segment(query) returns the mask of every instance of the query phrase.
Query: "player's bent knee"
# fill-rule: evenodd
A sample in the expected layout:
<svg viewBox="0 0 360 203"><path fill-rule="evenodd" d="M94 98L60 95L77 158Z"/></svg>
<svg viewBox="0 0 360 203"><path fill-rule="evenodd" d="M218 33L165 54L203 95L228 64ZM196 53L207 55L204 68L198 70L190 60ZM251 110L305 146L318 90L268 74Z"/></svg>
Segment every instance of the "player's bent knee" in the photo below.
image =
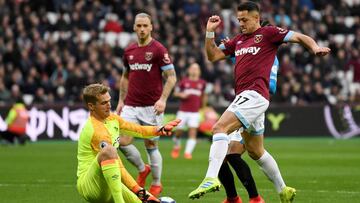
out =
<svg viewBox="0 0 360 203"><path fill-rule="evenodd" d="M126 146L131 144L133 140L133 137L123 136L122 136L120 140L120 146Z"/></svg>
<svg viewBox="0 0 360 203"><path fill-rule="evenodd" d="M257 160L261 158L260 157L262 156L261 150L249 149L247 147L248 154L253 160Z"/></svg>
<svg viewBox="0 0 360 203"><path fill-rule="evenodd" d="M226 132L226 128L224 124L218 122L216 123L215 124L212 129L212 133L214 134L219 133L224 133Z"/></svg>
<svg viewBox="0 0 360 203"><path fill-rule="evenodd" d="M189 138L195 139L197 136L197 128L189 128L188 135Z"/></svg>
<svg viewBox="0 0 360 203"><path fill-rule="evenodd" d="M237 141L232 141L231 143L230 141L228 152L228 154L242 154L245 152L245 148L244 145Z"/></svg>
<svg viewBox="0 0 360 203"><path fill-rule="evenodd" d="M98 155L98 161L99 163L103 161L113 159L117 159L118 157L118 156L116 148L111 145L108 145L101 149L101 150Z"/></svg>
<svg viewBox="0 0 360 203"><path fill-rule="evenodd" d="M154 148L158 146L158 142L153 140L146 139L145 141L144 139L145 147L149 149L150 148Z"/></svg>

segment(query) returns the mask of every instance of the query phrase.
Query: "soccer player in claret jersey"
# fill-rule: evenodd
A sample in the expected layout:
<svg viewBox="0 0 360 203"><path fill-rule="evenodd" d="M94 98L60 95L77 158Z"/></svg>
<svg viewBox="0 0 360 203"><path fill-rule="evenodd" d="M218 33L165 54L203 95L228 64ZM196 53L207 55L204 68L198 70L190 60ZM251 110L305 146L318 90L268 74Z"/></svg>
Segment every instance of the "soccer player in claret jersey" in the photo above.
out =
<svg viewBox="0 0 360 203"><path fill-rule="evenodd" d="M79 193L86 200L90 202L97 202L108 203L112 202L119 203L141 203L145 202L152 203L159 203L160 201L140 187L131 176L124 167L117 153L116 149L119 145L119 134L122 133L131 136L146 138L163 135L171 135L171 131L181 120L172 121L162 127L154 126L143 126L133 123L127 122L117 115L109 112L111 111L109 88L101 84L92 84L84 88L83 93L84 102L91 113L89 117L80 133L78 144L78 152L77 157L78 161L77 178L77 188Z"/></svg>
<svg viewBox="0 0 360 203"><path fill-rule="evenodd" d="M260 22L260 11L258 5L252 2L246 2L238 5L237 18L240 24L241 34L237 35L228 42L224 44L224 49L217 47L214 40L215 36L215 30L221 23L221 18L215 15L210 17L207 23L206 32L205 46L208 59L213 62L225 59L227 55L235 54L235 65L234 72L236 97L220 118L213 128L213 142L210 149L208 169L205 178L198 188L193 191L188 195L190 199L198 198L209 192L218 190L221 185L217 177L219 172L220 167L228 150L228 143L229 139L228 134L242 127L248 133L243 133L244 143L250 157L255 160L269 179L273 182L280 197L282 203L292 202L296 193L295 189L290 187L286 186L276 162L272 156L264 149L263 140L265 112L269 105L269 83L271 70L276 54L278 48L282 43L287 42L299 43L309 49L309 51L316 55L321 56L328 54L331 50L326 47L321 47L310 37L303 34L272 26L261 27Z"/></svg>
<svg viewBox="0 0 360 203"><path fill-rule="evenodd" d="M187 72L188 76L182 79L178 84L174 92L174 96L180 98L181 101L179 109L177 113L177 118L181 119L182 121L176 129L174 139L174 146L171 154L172 158L178 158L181 145L181 136L183 133L185 127L188 127L188 138L185 149L184 154L184 159L192 159L192 153L196 145L197 130L198 130L200 119L200 114L199 112L200 108L206 106L207 98L205 92L206 85L206 81L200 78L201 72L199 64L194 63L189 66Z"/></svg>
<svg viewBox="0 0 360 203"><path fill-rule="evenodd" d="M120 95L116 111L120 113L121 117L128 121L135 122L142 125L160 125L162 122L167 99L176 83L176 74L167 50L161 43L151 37L152 26L151 21L151 17L145 13L140 13L135 16L134 30L137 35L138 41L128 46L125 50L123 57L124 68L122 77L120 83ZM144 141L150 165L145 165L138 150L132 143L132 137L124 136L121 138L120 149L131 163L136 166L139 172L137 180L138 184L143 187L148 174L152 171L152 182L149 191L158 197L162 190L161 180L162 164L162 157L158 148L158 138L150 139L144 139ZM163 77L166 81L163 87Z"/></svg>
<svg viewBox="0 0 360 203"><path fill-rule="evenodd" d="M226 192L227 197L222 203L241 203L242 201L240 197L237 193L233 174L229 166L231 165L238 177L241 182L247 191L250 200L249 203L261 203L265 202L259 194L258 194L255 182L252 175L249 167L245 161L240 157L246 150L240 133L244 133L242 128L234 132L229 135L230 139L229 147L228 152L218 174L219 179L224 187ZM276 90L277 77L277 73L279 68L279 62L276 56L274 62L270 75L270 79L269 90L271 94L275 94ZM225 49L224 43L225 44L231 39L227 38L221 40L222 45L219 46L220 48ZM268 26L269 22L265 20L261 22L261 26ZM230 58L233 63L235 63L235 55L231 55Z"/></svg>

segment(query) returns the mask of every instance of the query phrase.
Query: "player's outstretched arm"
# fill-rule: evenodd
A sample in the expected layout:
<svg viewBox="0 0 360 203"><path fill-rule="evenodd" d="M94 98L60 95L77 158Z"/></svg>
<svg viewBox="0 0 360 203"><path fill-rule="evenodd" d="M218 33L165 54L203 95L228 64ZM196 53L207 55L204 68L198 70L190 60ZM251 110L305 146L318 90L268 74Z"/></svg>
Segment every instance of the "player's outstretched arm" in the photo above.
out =
<svg viewBox="0 0 360 203"><path fill-rule="evenodd" d="M151 138L155 136L157 136L156 133L158 126L143 126L136 123L130 122L123 119L119 116L117 116L117 119L119 123L120 133L120 135L124 135L133 137L146 138Z"/></svg>
<svg viewBox="0 0 360 203"><path fill-rule="evenodd" d="M117 116L117 119L119 123L120 130L120 134L135 137L146 138L150 138L156 136L167 136L171 135L171 130L179 124L181 120L179 119L178 119L171 121L163 126L142 126L138 124L126 121L119 116Z"/></svg>
<svg viewBox="0 0 360 203"><path fill-rule="evenodd" d="M320 47L315 41L315 40L308 36L297 32L294 32L289 41L290 42L294 43L298 43L302 45L308 49L311 52L316 55L320 56L324 56L330 53L330 48L326 47Z"/></svg>
<svg viewBox="0 0 360 203"><path fill-rule="evenodd" d="M120 114L124 105L124 101L127 94L128 88L128 78L129 74L128 71L124 70L122 77L120 81L119 100L116 108L116 112L119 114Z"/></svg>
<svg viewBox="0 0 360 203"><path fill-rule="evenodd" d="M221 19L219 16L215 15L213 16L212 16L208 19L206 31L205 44L206 53L209 61L213 62L224 59L226 57L222 50L217 46L214 40L215 36L215 32L216 28L220 25L221 21Z"/></svg>

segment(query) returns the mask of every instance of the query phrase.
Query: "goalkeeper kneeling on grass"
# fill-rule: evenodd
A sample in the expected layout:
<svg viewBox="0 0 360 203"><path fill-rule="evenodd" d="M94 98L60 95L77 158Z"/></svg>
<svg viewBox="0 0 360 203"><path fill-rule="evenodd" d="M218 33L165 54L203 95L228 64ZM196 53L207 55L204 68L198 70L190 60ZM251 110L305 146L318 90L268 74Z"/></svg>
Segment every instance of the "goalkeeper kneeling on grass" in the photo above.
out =
<svg viewBox="0 0 360 203"><path fill-rule="evenodd" d="M90 112L90 115L83 128L80 134L78 145L78 151L77 188L80 195L89 202L113 203L143 203L141 202L153 203L160 202L159 200L138 185L131 175L127 171L124 167L117 153L116 149L119 145L119 135L124 134L136 137L148 138L156 136L167 136L171 135L171 131L181 120L174 120L161 127L155 126L141 126L133 123L127 122L117 115L111 112L110 96L108 87L101 84L92 84L85 87L83 91L83 98L86 105Z"/></svg>

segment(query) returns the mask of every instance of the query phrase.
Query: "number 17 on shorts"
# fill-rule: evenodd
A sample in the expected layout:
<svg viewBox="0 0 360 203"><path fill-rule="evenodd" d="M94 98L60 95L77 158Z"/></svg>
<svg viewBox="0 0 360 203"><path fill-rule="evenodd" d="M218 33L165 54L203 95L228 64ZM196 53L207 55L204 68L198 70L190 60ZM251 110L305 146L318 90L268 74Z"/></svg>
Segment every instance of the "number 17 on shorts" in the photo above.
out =
<svg viewBox="0 0 360 203"><path fill-rule="evenodd" d="M263 117L269 105L269 101L265 99L262 95L253 90L246 90L237 95L234 100L226 110L234 113L241 122L245 128L249 128L258 118Z"/></svg>

